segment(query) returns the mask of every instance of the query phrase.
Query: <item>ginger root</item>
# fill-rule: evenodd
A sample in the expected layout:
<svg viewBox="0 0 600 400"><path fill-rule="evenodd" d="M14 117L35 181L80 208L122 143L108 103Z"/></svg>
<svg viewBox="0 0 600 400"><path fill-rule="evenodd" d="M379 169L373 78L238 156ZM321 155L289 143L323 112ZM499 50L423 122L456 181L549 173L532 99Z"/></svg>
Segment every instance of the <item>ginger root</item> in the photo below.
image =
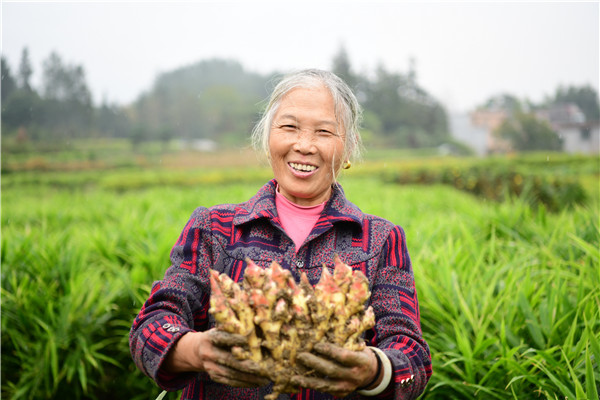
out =
<svg viewBox="0 0 600 400"><path fill-rule="evenodd" d="M235 347L231 350L235 357L241 360L251 359L261 365L261 374L274 382L273 392L264 398L274 400L282 393L295 393L300 389L289 382L293 375L311 375L295 359L299 352L311 351L315 343L322 341L330 342L350 350L359 351L366 347L360 334L376 325L372 307L364 308L370 295L368 280L360 271L354 271L336 256L333 274L324 265L320 280L313 288L303 272L299 283L295 282L289 271L282 268L276 261L264 270L248 259L243 282L239 285L226 275L211 271L210 282L212 291L209 311L214 317L217 328L226 332L240 334L248 338L247 345L243 347Z"/></svg>

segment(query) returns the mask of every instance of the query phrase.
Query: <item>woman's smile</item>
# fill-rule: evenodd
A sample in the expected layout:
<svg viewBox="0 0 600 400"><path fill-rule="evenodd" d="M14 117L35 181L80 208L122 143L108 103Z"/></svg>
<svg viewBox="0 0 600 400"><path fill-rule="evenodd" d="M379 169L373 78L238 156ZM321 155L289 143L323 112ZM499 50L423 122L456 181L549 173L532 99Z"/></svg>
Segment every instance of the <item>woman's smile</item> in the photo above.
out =
<svg viewBox="0 0 600 400"><path fill-rule="evenodd" d="M309 176L318 169L318 167L313 165L293 162L289 162L288 164L294 173L298 173L298 176L305 177Z"/></svg>

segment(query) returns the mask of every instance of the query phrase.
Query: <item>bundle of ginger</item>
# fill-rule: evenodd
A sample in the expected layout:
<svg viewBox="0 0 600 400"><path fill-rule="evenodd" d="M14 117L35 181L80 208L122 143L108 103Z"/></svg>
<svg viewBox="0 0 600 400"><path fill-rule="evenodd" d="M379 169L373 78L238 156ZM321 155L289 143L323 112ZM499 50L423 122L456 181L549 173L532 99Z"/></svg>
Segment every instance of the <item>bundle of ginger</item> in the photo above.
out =
<svg viewBox="0 0 600 400"><path fill-rule="evenodd" d="M364 308L370 295L367 278L359 271L354 271L336 256L333 275L323 266L321 279L313 289L303 272L299 283L295 282L289 271L282 268L276 261L264 270L248 259L243 281L241 286L224 274L211 270L211 286L210 313L214 316L217 328L226 332L246 336L247 346L233 348L232 353L240 360L252 360L260 364L261 374L274 382L273 393L267 399L276 399L280 393L293 393L300 390L289 382L292 375L309 374L296 359L297 353L311 350L315 343L325 341L356 351L364 349L365 344L360 334L374 326L375 322L372 307Z"/></svg>

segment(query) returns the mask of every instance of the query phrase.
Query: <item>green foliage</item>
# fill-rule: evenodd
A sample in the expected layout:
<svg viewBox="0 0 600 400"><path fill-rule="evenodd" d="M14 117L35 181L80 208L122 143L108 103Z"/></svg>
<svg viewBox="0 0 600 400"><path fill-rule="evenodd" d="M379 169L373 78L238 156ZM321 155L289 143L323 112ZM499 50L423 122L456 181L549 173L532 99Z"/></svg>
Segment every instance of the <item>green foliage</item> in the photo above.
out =
<svg viewBox="0 0 600 400"><path fill-rule="evenodd" d="M104 103L98 106L93 106L82 66L66 64L57 53L51 53L43 64L43 76L41 88L37 91L28 83L32 68L25 48L19 71L20 85L15 89L11 89L11 76L6 60L2 59L3 71L3 129L13 132L19 129L26 133L24 141L66 142L75 138L107 137L129 139L134 148L147 141L161 141L166 148L171 140L176 139L190 142L196 139L209 139L224 147L245 147L248 143L248 135L259 116L261 104L268 96L275 81L275 73L264 75L248 72L236 61L217 59L205 60L158 75L152 88L138 97L132 104L125 106ZM374 79L353 73L347 54L342 49L333 61L333 69L346 79L355 90L368 114L368 141L381 146L407 147L414 148L438 146L449 139L446 112L438 102L417 84L415 71L404 74L389 72L380 66Z"/></svg>
<svg viewBox="0 0 600 400"><path fill-rule="evenodd" d="M355 90L359 89L359 85L358 78L352 70L351 63L345 47L341 46L337 54L333 57L332 64L332 72L334 73L347 83L349 87Z"/></svg>
<svg viewBox="0 0 600 400"><path fill-rule="evenodd" d="M56 52L52 52L43 64L43 81L44 85L42 89L43 97L47 99L70 102L76 104L91 106L91 95L85 79L85 73L83 67L78 65L67 65Z"/></svg>
<svg viewBox="0 0 600 400"><path fill-rule="evenodd" d="M0 60L0 64L1 70L0 74L1 82L0 88L1 94L1 101L4 102L8 97L13 92L17 89L17 83L10 70L10 66L9 66L5 57L1 55Z"/></svg>
<svg viewBox="0 0 600 400"><path fill-rule="evenodd" d="M386 216L405 227L412 260L421 310L421 325L433 355L434 373L422 399L490 398L515 399L595 398L600 381L598 352L593 351L600 337L600 284L598 243L600 239L597 196L590 207L578 207L551 215L542 208L535 211L521 201L499 204L482 202L445 186L397 186L359 181L345 186L348 196L355 199L362 193L373 194L362 198L364 211Z"/></svg>
<svg viewBox="0 0 600 400"><path fill-rule="evenodd" d="M512 149L519 151L538 151L542 150L557 151L562 150L562 142L558 135L547 122L536 118L535 115L528 113L517 113L513 118L507 119L492 133L498 137L507 140L511 145Z"/></svg>
<svg viewBox="0 0 600 400"><path fill-rule="evenodd" d="M158 389L135 368L128 353L127 336L133 318L148 294L152 281L160 278L167 266L170 249L192 210L200 204L213 204L228 197L239 201L250 196L258 187L249 185L244 189L216 184L208 192L188 187L181 198L181 189L166 189L162 187L115 196L113 189L90 190L70 188L63 189L42 184L13 186L10 191L3 190L4 213L2 223L2 386L2 397L17 399L64 398L104 398L155 399Z"/></svg>
<svg viewBox="0 0 600 400"><path fill-rule="evenodd" d="M223 135L227 133L236 137L238 146L245 145L244 139L251 130L259 112L258 104L266 97L267 77L262 76L244 71L241 65L233 61L215 60L208 60L159 75L156 80L153 89L139 98L133 106L134 112L133 121L144 135L145 140L162 138L167 139L173 138L190 140L200 138L211 139L220 144L231 139L224 140Z"/></svg>
<svg viewBox="0 0 600 400"><path fill-rule="evenodd" d="M32 72L27 49L24 49L19 70L19 77L20 83L17 88L3 94L2 103L2 124L3 130L21 130L20 140L24 142L31 140L39 140L47 142L53 142L90 136L93 111L90 91L87 86L83 67L75 65L65 65L57 53L51 53L43 66L43 89L41 95L31 87L29 80ZM10 86L10 76L7 76L7 82ZM3 58L3 65L7 62Z"/></svg>
<svg viewBox="0 0 600 400"><path fill-rule="evenodd" d="M446 185L388 185L379 179L397 170L427 165L445 170L449 160L429 158L408 160L403 168L386 158L356 166L339 177L349 198L367 212L383 216L405 227L421 306L421 324L433 356L434 374L423 399L483 398L516 399L595 398L598 394L600 349L600 294L597 159L539 155L504 162L525 166L531 175L548 170L558 176L589 176L595 190L589 193L588 203L546 214L546 207L531 208L521 197L505 203L483 201ZM207 169L197 170L95 170L76 172L16 172L2 177L2 351L2 396L10 399L89 398L155 399L160 390L132 364L127 343L128 330L154 280L160 279L169 263L168 253L195 206L247 200L269 176L267 169Z"/></svg>
<svg viewBox="0 0 600 400"><path fill-rule="evenodd" d="M364 96L363 105L366 111L366 127L371 130L378 129L379 139L379 144L388 147L415 148L436 146L445 142L449 138L446 112L440 104L421 88L417 84L412 77L386 71L383 67L379 67L375 79L371 81L364 79L358 90Z"/></svg>
<svg viewBox="0 0 600 400"><path fill-rule="evenodd" d="M112 138L125 138L133 136L135 134L131 132L135 130L131 125L131 121L125 109L114 104L110 104L103 102L100 106L94 109L92 126L97 132L97 136L102 136ZM135 142L134 138L132 141Z"/></svg>
<svg viewBox="0 0 600 400"><path fill-rule="evenodd" d="M24 90L28 91L32 91L30 80L33 73L33 67L32 67L29 55L29 51L26 46L22 51L19 65L18 72L19 87Z"/></svg>
<svg viewBox="0 0 600 400"><path fill-rule="evenodd" d="M430 388L432 398L449 396L470 397L478 395L499 398L554 398L558 396L584 398L578 392L585 381L597 382L597 377L585 370L585 348L598 334L598 308L600 297L596 257L580 249L567 250L574 244L572 237L590 228L593 240L583 245L588 247L599 238L597 224L586 222L582 229L576 225L583 221L579 215L572 222L563 212L550 227L544 214L532 214L513 205L490 218L488 226L481 222L473 224L456 222L454 227L464 232L460 241L448 240L443 249L420 256L421 261L435 265L435 273L423 271L425 288L419 294L434 300L422 306L422 319L425 331L434 332L430 344L440 352L434 356L442 370Z"/></svg>
<svg viewBox="0 0 600 400"><path fill-rule="evenodd" d="M587 197L586 191L575 177L565 172L560 173L560 161L548 167L547 161L545 170L532 171L533 158L516 160L511 163L501 159L491 159L477 163L447 163L439 165L424 167L420 165L400 169L396 172L386 171L383 179L389 182L401 184L445 184L485 199L500 202L519 198L523 202L533 207L543 206L550 211L554 212L580 204L585 204ZM589 165L592 169L597 166L597 158L580 158L581 166Z"/></svg>
<svg viewBox="0 0 600 400"><path fill-rule="evenodd" d="M16 89L10 93L6 100L2 99L2 122L4 129L9 128L29 127L29 128L40 125L42 119L43 107L42 101L37 93L22 89Z"/></svg>
<svg viewBox="0 0 600 400"><path fill-rule="evenodd" d="M52 139L63 139L89 136L93 114L91 94L86 82L85 72L82 66L65 64L61 58L56 52L52 52L43 63L43 79L41 117L40 124L52 135Z"/></svg>

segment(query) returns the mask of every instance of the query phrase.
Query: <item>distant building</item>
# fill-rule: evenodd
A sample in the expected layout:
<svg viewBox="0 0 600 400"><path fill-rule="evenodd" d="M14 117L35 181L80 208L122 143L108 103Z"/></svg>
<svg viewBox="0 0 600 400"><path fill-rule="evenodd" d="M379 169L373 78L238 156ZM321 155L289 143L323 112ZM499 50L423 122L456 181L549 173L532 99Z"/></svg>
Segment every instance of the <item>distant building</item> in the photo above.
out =
<svg viewBox="0 0 600 400"><path fill-rule="evenodd" d="M472 124L469 114L464 113L448 114L449 119L448 121L451 134L454 138L470 147L479 156L483 156L487 154L487 130L481 127Z"/></svg>
<svg viewBox="0 0 600 400"><path fill-rule="evenodd" d="M563 151L569 153L600 154L600 130L598 121L586 121L585 116L578 106L572 102L568 104L556 105L550 108L536 111L535 114L537 118L548 121L553 130L557 132L563 143ZM480 109L471 112L467 117L459 115L450 116L450 125L453 136L471 146L480 155L500 153L505 153L511 151L510 142L494 136L493 132L510 116L508 112L500 108Z"/></svg>
<svg viewBox="0 0 600 400"><path fill-rule="evenodd" d="M489 131L492 131L498 128L504 121L507 117L507 113L505 110L499 109L490 110L486 109L482 109L473 111L470 115L472 125L475 126L484 128Z"/></svg>
<svg viewBox="0 0 600 400"><path fill-rule="evenodd" d="M584 124L586 121L585 115L577 105L573 103L569 103L565 104L558 104L546 109L537 110L535 113L536 117L546 120L552 125L557 124Z"/></svg>
<svg viewBox="0 0 600 400"><path fill-rule="evenodd" d="M563 151L570 153L579 153L596 154L600 153L600 133L598 121L586 121L585 115L577 105L573 103L558 104L546 109L535 111L538 118L546 120L559 135L563 142Z"/></svg>
<svg viewBox="0 0 600 400"><path fill-rule="evenodd" d="M482 109L473 111L470 115L471 125L478 128L483 129L486 133L486 154L505 153L511 150L510 143L500 138L496 137L493 133L508 117L508 113L502 109Z"/></svg>
<svg viewBox="0 0 600 400"><path fill-rule="evenodd" d="M594 123L574 124L566 124L559 127L555 128L563 142L563 151L569 153L600 154L600 131L598 122Z"/></svg>

